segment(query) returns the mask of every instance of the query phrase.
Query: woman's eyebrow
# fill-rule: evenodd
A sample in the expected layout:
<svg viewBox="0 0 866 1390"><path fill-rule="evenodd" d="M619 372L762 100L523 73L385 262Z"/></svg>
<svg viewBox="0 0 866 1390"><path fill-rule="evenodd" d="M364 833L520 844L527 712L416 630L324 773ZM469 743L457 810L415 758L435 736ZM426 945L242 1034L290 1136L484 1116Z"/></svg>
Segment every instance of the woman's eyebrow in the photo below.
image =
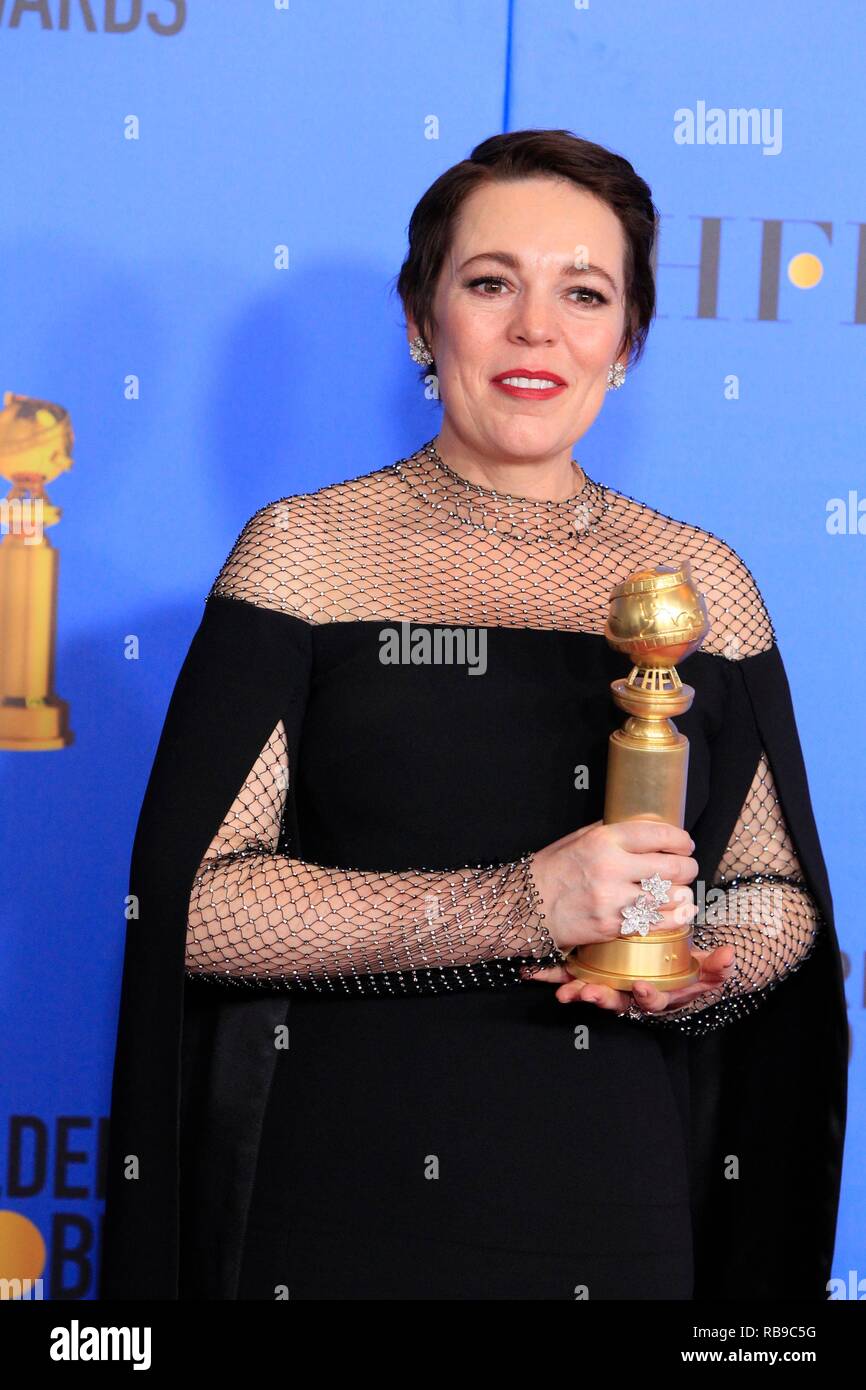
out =
<svg viewBox="0 0 866 1390"><path fill-rule="evenodd" d="M519 258L510 253L499 251L478 253L469 258L459 267L460 272L477 260L493 260L509 268L518 271L522 268ZM614 292L618 292L616 284L608 272L599 266L593 264L577 265L572 261L561 266L560 276L569 276L579 273L596 273L609 283Z"/></svg>

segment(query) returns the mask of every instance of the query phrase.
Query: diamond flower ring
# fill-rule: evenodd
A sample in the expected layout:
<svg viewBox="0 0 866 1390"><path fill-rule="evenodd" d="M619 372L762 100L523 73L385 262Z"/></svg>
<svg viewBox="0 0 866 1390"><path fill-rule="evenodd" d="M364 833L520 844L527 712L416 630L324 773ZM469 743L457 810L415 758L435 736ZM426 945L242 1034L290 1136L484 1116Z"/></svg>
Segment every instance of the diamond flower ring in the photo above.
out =
<svg viewBox="0 0 866 1390"><path fill-rule="evenodd" d="M657 873L651 877L641 881L641 887L644 891L630 904L622 909L623 925L620 930L620 936L626 936L636 932L644 936L648 933L651 925L661 920L663 915L656 911L656 905L669 902L668 891L672 885L672 881L663 880Z"/></svg>

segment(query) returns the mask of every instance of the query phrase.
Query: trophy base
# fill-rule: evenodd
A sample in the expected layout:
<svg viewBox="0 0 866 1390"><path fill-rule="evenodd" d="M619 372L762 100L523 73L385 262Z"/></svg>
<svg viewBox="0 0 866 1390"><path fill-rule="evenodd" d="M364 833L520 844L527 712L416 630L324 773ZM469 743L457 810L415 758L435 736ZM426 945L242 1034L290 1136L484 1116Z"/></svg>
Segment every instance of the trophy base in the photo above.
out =
<svg viewBox="0 0 866 1390"><path fill-rule="evenodd" d="M68 727L68 703L55 697L25 700L17 697L11 697L0 702L0 751L48 751L62 749L74 743L74 734Z"/></svg>
<svg viewBox="0 0 866 1390"><path fill-rule="evenodd" d="M667 931L651 932L645 937L637 936L578 947L566 957L565 966L571 976L589 983L603 984L625 992L631 992L636 981L645 980L664 992L697 983L700 977L700 962L690 951L694 939L689 929L676 928Z"/></svg>

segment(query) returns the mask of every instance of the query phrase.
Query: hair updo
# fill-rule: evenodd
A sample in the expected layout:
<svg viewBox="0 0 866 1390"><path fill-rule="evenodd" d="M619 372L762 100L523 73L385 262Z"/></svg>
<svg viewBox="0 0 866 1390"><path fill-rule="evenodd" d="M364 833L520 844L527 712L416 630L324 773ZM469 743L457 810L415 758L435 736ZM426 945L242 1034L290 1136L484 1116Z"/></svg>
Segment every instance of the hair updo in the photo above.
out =
<svg viewBox="0 0 866 1390"><path fill-rule="evenodd" d="M625 237L625 335L616 356L630 340L628 367L636 365L642 355L655 310L656 297L652 258L660 218L647 184L624 157L567 130L520 130L490 137L474 147L469 158L447 169L424 193L412 213L408 229L409 247L395 284L407 319L412 316L429 345L437 326L432 305L442 265L450 249L455 223L465 198L482 184L543 176L565 179L602 200L619 219ZM435 369L435 363L420 370L422 380Z"/></svg>

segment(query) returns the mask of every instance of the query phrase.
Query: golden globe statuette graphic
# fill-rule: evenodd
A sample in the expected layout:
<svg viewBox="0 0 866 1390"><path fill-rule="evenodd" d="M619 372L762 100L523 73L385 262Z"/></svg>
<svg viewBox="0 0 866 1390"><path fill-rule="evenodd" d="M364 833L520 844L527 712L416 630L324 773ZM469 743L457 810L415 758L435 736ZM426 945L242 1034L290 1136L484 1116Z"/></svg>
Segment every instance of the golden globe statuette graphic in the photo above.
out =
<svg viewBox="0 0 866 1390"><path fill-rule="evenodd" d="M54 750L69 746L75 738L68 725L68 704L54 693L54 676L59 555L46 536L46 529L59 521L62 510L48 499L44 486L72 466L73 433L68 412L54 403L5 391L0 418L0 472L13 486L0 505L5 531L0 543L0 749L26 751Z"/></svg>
<svg viewBox="0 0 866 1390"><path fill-rule="evenodd" d="M610 824L636 819L656 820L683 828L689 755L688 740L671 721L690 708L696 691L681 681L675 666L700 646L710 629L705 599L693 585L689 560L676 567L662 565L637 571L612 591L604 636L615 649L629 655L634 664L627 678L610 683L614 701L630 717L610 735L603 822ZM693 937L690 923L668 927L576 947L566 958L566 969L576 978L630 992L636 980L647 980L663 991L694 984L699 979L698 960L692 954Z"/></svg>

